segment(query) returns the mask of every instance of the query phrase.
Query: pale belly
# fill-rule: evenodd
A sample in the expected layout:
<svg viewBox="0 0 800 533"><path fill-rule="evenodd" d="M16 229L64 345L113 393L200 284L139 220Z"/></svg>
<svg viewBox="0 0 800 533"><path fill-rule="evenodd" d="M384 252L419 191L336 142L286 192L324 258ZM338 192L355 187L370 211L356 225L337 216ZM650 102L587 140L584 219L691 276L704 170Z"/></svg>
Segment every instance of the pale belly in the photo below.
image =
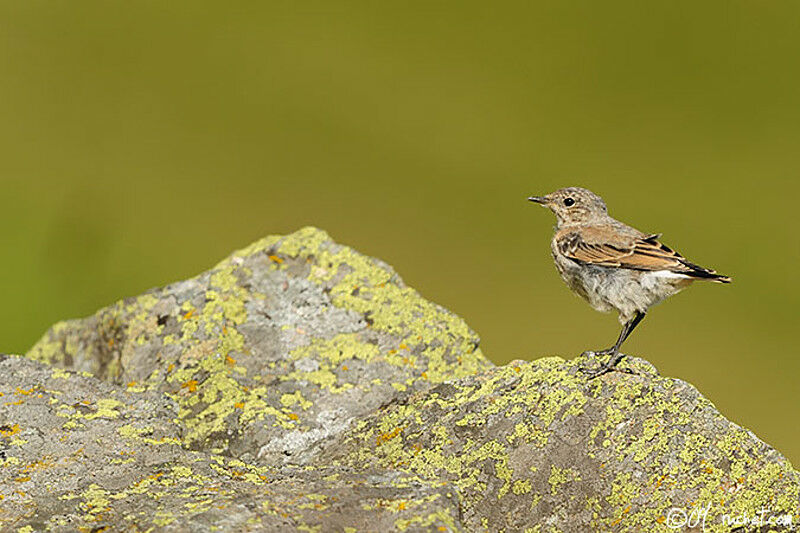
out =
<svg viewBox="0 0 800 533"><path fill-rule="evenodd" d="M646 312L648 308L679 292L690 284L692 280L685 275L664 271L649 272L626 269L579 264L562 256L554 254L556 266L562 278L569 287L598 311L605 312L616 310L620 316L620 321L624 323L631 319L637 312Z"/></svg>

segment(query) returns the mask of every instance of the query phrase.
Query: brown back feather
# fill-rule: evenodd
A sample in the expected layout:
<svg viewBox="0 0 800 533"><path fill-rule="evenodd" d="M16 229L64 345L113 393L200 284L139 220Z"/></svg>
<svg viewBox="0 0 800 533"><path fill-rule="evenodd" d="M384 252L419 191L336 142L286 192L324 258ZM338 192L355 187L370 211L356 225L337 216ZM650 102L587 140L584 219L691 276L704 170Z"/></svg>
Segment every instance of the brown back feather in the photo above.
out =
<svg viewBox="0 0 800 533"><path fill-rule="evenodd" d="M574 261L584 264L644 271L659 271L663 270L686 275L695 278L725 283L732 281L729 277L717 274L715 271L701 267L688 261L680 254L657 240L660 235L656 234L645 236L623 236L612 227L590 227L581 229L565 228L556 234L556 244L561 253Z"/></svg>

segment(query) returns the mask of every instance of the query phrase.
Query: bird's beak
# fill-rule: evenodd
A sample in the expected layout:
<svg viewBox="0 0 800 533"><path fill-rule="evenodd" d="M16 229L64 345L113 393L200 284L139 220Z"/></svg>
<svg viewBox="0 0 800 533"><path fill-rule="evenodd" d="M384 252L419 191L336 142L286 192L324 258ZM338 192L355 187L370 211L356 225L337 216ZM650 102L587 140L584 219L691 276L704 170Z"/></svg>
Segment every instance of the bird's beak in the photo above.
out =
<svg viewBox="0 0 800 533"><path fill-rule="evenodd" d="M528 200L542 205L546 205L548 203L548 199L545 195L545 197L535 196L531 196L527 198L529 199Z"/></svg>

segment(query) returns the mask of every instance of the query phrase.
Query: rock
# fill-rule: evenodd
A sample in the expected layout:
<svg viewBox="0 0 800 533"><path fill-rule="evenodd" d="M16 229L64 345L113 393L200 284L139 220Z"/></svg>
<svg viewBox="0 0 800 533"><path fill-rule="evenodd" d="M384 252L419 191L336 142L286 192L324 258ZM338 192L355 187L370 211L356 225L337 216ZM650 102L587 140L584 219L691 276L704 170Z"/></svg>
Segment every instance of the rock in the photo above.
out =
<svg viewBox="0 0 800 533"><path fill-rule="evenodd" d="M495 367L480 354L477 337L457 316L419 297L385 264L334 243L320 230L307 228L286 237L269 237L237 252L204 275L113 304L89 318L56 324L27 354L38 363L10 356L0 362L0 530L99 530L112 524L126 530L191 531L229 530L398 531L668 531L693 510L706 518L706 531L730 531L723 517L790 516L795 524L800 518L800 476L779 453L726 419L688 383L659 376L647 361L630 357L623 362L635 373L614 372L589 382L577 368L588 361L550 358Z"/></svg>
<svg viewBox="0 0 800 533"><path fill-rule="evenodd" d="M237 459L183 448L172 402L104 384L91 377L52 368L17 357L5 357L0 363L0 397L5 401L0 409L0 504L0 531L104 531L109 528L128 531L196 531L260 529L275 531L362 528L366 524L379 529L406 528L411 531L433 528L459 529L457 496L439 483L428 483L395 471L375 472L328 469L307 470L256 466Z"/></svg>
<svg viewBox="0 0 800 533"><path fill-rule="evenodd" d="M470 377L446 383L380 410L358 424L318 459L318 463L358 469L389 469L452 484L460 495L464 526L469 530L483 529L520 531L537 525L557 531L668 531L682 516L670 509L708 509L706 516L708 531L730 531L723 525L723 515L755 517L764 508L773 516L792 515L795 524L800 510L800 476L782 456L750 433L725 419L694 387L680 380L659 377L649 363L638 358L626 361L637 374L614 373L590 382L578 369L587 362L550 357L529 363L520 361Z"/></svg>
<svg viewBox="0 0 800 533"><path fill-rule="evenodd" d="M287 237L270 236L234 254L209 271L197 277L118 302L89 318L58 323L26 354L32 359L88 372L128 389L164 392L177 403L184 444L195 449L207 449L269 464L280 462L303 464L313 456L314 445L347 429L351 423L408 391L424 390L447 379L468 376L491 366L478 349L478 338L461 319L409 289L388 265L331 242L325 232L307 227Z"/></svg>

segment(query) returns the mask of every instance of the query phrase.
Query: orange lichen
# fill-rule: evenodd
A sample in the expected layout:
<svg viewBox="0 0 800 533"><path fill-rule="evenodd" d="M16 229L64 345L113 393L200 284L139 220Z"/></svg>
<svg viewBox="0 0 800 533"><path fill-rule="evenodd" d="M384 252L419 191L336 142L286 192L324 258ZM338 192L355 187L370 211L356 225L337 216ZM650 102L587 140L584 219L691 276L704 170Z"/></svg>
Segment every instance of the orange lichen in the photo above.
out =
<svg viewBox="0 0 800 533"><path fill-rule="evenodd" d="M398 427L391 431L377 436L376 441L377 439L377 445L380 445L396 437L403 431L403 427Z"/></svg>

